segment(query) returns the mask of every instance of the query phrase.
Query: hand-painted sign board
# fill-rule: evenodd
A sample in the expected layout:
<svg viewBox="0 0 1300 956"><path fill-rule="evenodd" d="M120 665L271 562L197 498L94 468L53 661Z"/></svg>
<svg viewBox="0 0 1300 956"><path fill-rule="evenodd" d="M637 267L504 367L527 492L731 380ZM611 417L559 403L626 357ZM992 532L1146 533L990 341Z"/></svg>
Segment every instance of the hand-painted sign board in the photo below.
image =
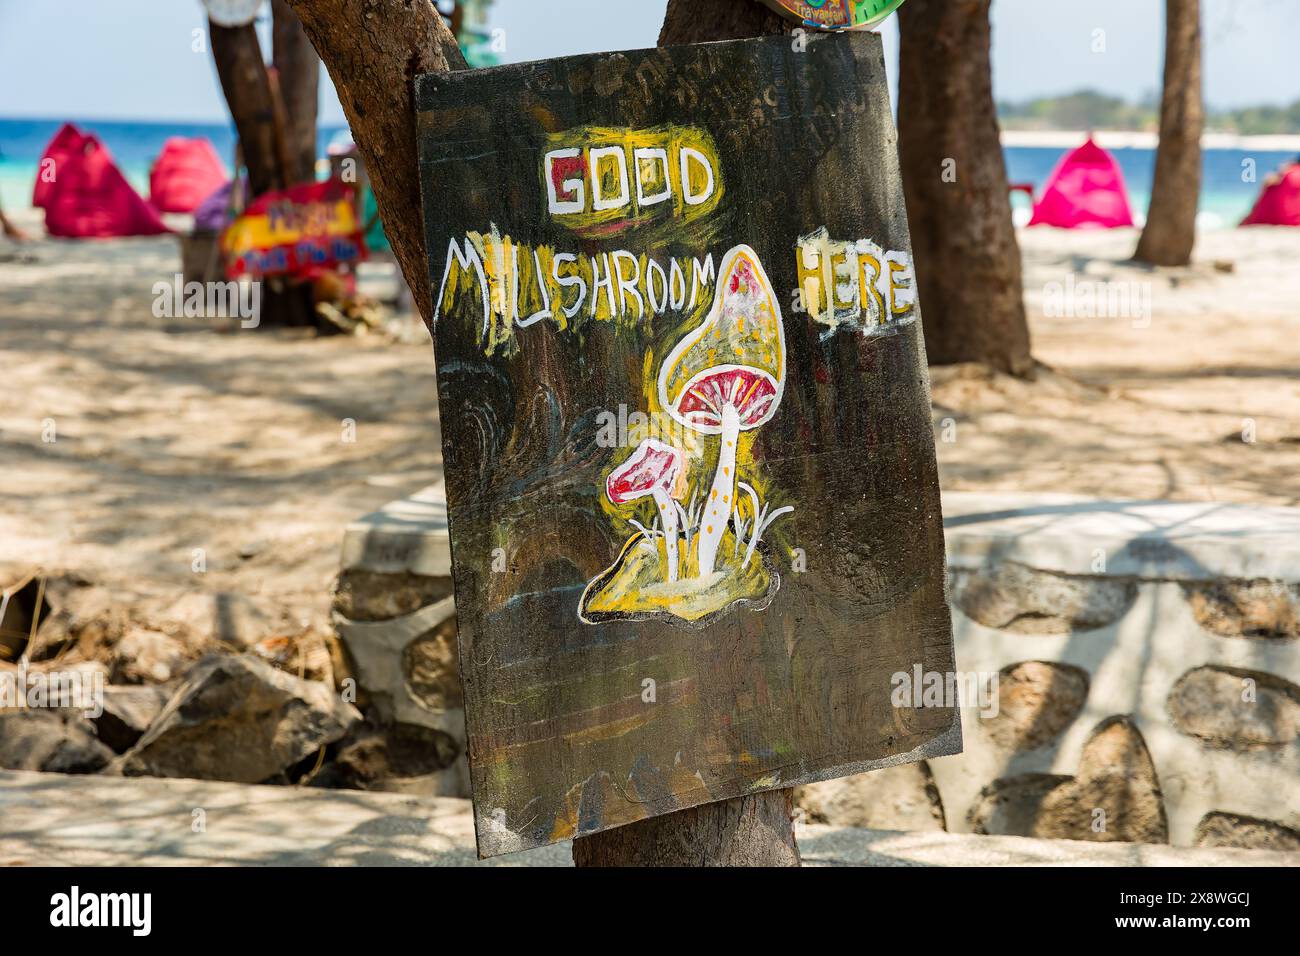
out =
<svg viewBox="0 0 1300 956"><path fill-rule="evenodd" d="M904 0L760 0L768 6L787 17L798 21L805 26L821 30L868 29L880 24L902 4Z"/></svg>
<svg viewBox="0 0 1300 956"><path fill-rule="evenodd" d="M420 78L417 89L420 154L454 576L479 852L487 856L581 835L699 804L959 751L956 708L898 692L898 676L952 672L951 626L944 595L944 553L925 362L880 40L870 33L816 36L798 50L784 37L589 56Z"/></svg>
<svg viewBox="0 0 1300 956"><path fill-rule="evenodd" d="M353 198L353 188L335 179L264 194L251 203L222 233L220 243L229 277L280 275L309 277L321 270L334 270L338 265L364 260L366 252Z"/></svg>

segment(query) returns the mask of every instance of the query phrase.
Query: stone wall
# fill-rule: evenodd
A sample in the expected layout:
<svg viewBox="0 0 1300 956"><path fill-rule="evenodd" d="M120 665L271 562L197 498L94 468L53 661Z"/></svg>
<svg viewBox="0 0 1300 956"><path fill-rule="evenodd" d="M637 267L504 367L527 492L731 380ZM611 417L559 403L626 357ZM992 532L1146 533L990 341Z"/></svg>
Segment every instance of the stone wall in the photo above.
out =
<svg viewBox="0 0 1300 956"><path fill-rule="evenodd" d="M1224 847L1300 849L1300 510L1207 504L1109 502L1062 496L1004 496L955 493L944 497L957 667L984 676L996 685L997 714L963 706L964 754L804 787L799 798L806 820L841 825ZM384 781L384 789L468 796L463 705L460 693L445 502L439 485L355 522L346 532L334 617L366 716L388 734L389 751L433 749L439 757L416 777Z"/></svg>
<svg viewBox="0 0 1300 956"><path fill-rule="evenodd" d="M378 734L383 757L377 761L365 747L351 759L358 764L357 776L368 779L371 787L432 796L470 796L450 557L444 488L439 483L350 524L345 533L340 574L334 591L333 617L357 694L356 702Z"/></svg>
<svg viewBox="0 0 1300 956"><path fill-rule="evenodd" d="M957 667L997 681L997 714L963 706L964 754L932 761L921 771L892 771L807 787L799 800L809 818L844 824L867 813L873 826L915 829L919 801L951 831L1228 847L1300 850L1300 510L1212 504L1107 502L1063 496L1001 496L955 493L944 497Z"/></svg>

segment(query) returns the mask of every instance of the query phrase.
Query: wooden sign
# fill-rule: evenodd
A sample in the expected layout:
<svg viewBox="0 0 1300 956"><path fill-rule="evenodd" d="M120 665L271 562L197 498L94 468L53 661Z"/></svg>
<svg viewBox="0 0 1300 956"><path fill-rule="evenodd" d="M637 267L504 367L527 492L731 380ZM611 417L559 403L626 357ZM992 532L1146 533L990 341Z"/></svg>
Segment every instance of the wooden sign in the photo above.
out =
<svg viewBox="0 0 1300 956"><path fill-rule="evenodd" d="M353 198L353 187L335 179L269 192L260 196L221 233L220 246L226 260L227 275L232 279L247 276L291 275L305 277L364 259L366 252Z"/></svg>
<svg viewBox="0 0 1300 956"><path fill-rule="evenodd" d="M576 836L695 805L960 750L956 710L897 694L897 675L953 671L935 457L913 272L879 37L851 33L815 37L795 46L788 36L572 58L419 78L418 127L454 576L479 853L488 856Z"/></svg>

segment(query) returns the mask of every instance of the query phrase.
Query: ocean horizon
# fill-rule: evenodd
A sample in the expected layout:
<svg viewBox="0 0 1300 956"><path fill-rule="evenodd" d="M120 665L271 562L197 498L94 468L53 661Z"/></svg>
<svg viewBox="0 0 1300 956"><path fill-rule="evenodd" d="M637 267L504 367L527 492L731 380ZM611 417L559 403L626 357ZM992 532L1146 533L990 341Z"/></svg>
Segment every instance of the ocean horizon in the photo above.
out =
<svg viewBox="0 0 1300 956"><path fill-rule="evenodd" d="M1234 227L1249 211L1267 174L1296 158L1295 138L1273 137L1223 139L1207 133L1203 150L1203 179L1199 205L1201 225L1206 228ZM168 137L207 137L229 166L233 163L235 137L232 124L123 120L73 120L82 129L94 133L104 143L133 187L147 197L149 168ZM13 211L29 208L42 152L64 119L0 118L0 204ZM1010 184L1029 183L1038 193L1063 155L1087 136L1084 132L1048 131L1029 133L1005 131L1004 152ZM1122 170L1134 214L1141 221L1149 200L1155 158L1154 141L1150 134L1097 132L1098 141L1112 150ZM330 142L348 127L322 123L318 136L318 156L323 157ZM1012 201L1018 223L1027 221L1030 204L1024 193L1013 193Z"/></svg>

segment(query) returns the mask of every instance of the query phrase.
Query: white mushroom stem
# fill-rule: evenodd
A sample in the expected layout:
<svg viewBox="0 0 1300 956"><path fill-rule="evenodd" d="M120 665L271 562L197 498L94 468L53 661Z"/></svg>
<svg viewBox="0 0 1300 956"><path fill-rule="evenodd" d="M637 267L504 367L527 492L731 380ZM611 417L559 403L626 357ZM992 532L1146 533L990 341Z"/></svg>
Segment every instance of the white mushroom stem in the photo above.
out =
<svg viewBox="0 0 1300 956"><path fill-rule="evenodd" d="M657 487L652 490L653 499L658 508L665 541L667 565L667 582L678 581L678 517L675 505L665 488Z"/></svg>
<svg viewBox="0 0 1300 956"><path fill-rule="evenodd" d="M704 503L704 510L700 523L698 555L699 576L703 577L713 573L721 538L732 511L736 485L736 456L740 427L739 413L729 401L722 408L722 426L718 464L710 492Z"/></svg>

